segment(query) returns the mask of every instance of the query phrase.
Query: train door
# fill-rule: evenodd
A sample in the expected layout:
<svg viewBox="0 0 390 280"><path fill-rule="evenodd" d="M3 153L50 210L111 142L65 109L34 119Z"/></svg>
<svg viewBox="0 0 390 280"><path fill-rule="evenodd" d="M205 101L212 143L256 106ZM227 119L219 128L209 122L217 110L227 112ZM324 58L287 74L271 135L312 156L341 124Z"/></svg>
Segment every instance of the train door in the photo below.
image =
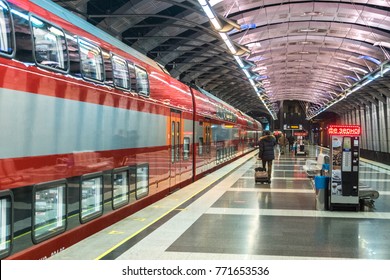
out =
<svg viewBox="0 0 390 280"><path fill-rule="evenodd" d="M181 160L180 156L180 152L182 145L182 129L181 112L176 110L171 110L170 117L170 148L171 152L170 167L170 187L174 186L180 182Z"/></svg>
<svg viewBox="0 0 390 280"><path fill-rule="evenodd" d="M203 124L203 132L204 146L204 150L205 154L204 156L206 160L207 164L211 162L211 143L212 139L211 126L211 122L206 120Z"/></svg>

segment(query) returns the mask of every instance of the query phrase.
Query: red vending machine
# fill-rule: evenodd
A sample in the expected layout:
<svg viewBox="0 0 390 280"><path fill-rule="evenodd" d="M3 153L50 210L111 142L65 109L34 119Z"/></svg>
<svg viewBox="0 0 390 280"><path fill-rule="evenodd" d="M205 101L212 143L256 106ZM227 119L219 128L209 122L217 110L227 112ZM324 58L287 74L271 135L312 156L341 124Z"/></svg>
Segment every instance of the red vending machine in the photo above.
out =
<svg viewBox="0 0 390 280"><path fill-rule="evenodd" d="M331 171L329 209L331 210L345 208L355 208L357 212L360 209L359 204L359 170L360 138L361 129L359 125L332 125L328 127L328 133L330 138L331 148L330 146Z"/></svg>

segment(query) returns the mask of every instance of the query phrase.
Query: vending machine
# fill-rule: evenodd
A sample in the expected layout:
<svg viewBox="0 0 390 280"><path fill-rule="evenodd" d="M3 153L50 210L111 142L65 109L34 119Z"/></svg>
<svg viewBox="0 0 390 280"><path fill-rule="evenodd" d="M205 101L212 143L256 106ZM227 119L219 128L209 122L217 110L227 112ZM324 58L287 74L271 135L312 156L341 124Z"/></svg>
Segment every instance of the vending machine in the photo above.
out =
<svg viewBox="0 0 390 280"><path fill-rule="evenodd" d="M361 130L359 125L332 125L328 127L328 133L330 138L331 148L330 146L331 171L329 209L331 210L343 208L355 208L358 212L359 208L359 171L360 139L360 134Z"/></svg>

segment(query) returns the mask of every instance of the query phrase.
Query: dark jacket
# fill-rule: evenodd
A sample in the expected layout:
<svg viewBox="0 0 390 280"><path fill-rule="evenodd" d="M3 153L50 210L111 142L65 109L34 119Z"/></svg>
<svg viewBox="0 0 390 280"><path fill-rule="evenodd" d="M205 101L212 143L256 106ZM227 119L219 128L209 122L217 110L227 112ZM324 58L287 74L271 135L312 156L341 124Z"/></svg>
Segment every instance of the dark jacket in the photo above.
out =
<svg viewBox="0 0 390 280"><path fill-rule="evenodd" d="M276 144L276 140L274 136L271 135L261 136L259 143L259 157L263 160L274 160L275 156L274 152L274 148Z"/></svg>

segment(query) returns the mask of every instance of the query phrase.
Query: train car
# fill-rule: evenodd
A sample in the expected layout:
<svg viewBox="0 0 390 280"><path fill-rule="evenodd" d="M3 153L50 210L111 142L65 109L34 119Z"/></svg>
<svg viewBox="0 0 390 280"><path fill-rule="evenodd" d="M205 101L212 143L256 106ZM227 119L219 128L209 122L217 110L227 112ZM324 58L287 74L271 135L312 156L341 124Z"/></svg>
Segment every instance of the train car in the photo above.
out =
<svg viewBox="0 0 390 280"><path fill-rule="evenodd" d="M50 1L42 0L21 1L11 0L0 0L0 213L1 217L0 259L45 259L71 245L120 220L231 161L251 150L262 128L259 123L206 92L188 86L172 78L155 62Z"/></svg>

